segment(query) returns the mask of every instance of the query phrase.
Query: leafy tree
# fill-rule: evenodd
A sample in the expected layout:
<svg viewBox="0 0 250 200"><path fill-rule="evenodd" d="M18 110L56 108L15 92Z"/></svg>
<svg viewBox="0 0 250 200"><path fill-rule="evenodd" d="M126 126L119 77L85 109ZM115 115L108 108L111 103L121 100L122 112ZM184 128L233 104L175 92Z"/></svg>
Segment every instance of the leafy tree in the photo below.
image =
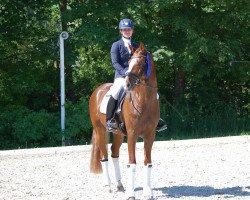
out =
<svg viewBox="0 0 250 200"><path fill-rule="evenodd" d="M84 1L80 0L40 1L18 1L2 0L0 4L0 114L0 135L3 139L0 148L10 148L32 146L51 146L60 144L59 123L59 54L58 37L61 31L68 31L70 36L65 42L65 67L67 108L66 113L66 137L73 139L73 144L84 143L90 140L91 126L88 116L88 111L87 99L97 86L105 82L113 82L113 70L110 59L110 48L112 43L120 38L117 26L121 18L129 17L135 22L135 30L134 39L145 43L148 50L153 54L157 71L158 83L161 105L161 115L169 124L169 138L181 138L202 137L249 132L249 61L249 22L249 1L245 0L234 1L230 0L223 1L209 0L154 0L138 1L127 0L120 3L114 0L106 1L92 0ZM165 132L157 137L166 139Z"/></svg>

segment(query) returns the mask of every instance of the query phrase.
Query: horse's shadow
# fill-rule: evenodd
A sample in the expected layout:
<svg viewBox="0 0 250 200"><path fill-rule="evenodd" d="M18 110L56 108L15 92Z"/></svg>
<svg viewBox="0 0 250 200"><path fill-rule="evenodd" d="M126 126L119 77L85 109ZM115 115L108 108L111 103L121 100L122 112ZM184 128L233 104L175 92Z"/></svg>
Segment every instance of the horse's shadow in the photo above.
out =
<svg viewBox="0 0 250 200"><path fill-rule="evenodd" d="M230 197L242 196L250 196L250 190L250 186L246 187L247 190L249 190L249 191L245 191L244 188L238 186L236 187L232 187L217 189L210 186L174 186L170 187L165 187L155 188L152 190L157 191L161 191L163 195L160 196L179 198L184 196L191 197L189 196L198 197L209 197L215 195L221 195ZM142 190L141 186L140 188L136 188L136 190Z"/></svg>

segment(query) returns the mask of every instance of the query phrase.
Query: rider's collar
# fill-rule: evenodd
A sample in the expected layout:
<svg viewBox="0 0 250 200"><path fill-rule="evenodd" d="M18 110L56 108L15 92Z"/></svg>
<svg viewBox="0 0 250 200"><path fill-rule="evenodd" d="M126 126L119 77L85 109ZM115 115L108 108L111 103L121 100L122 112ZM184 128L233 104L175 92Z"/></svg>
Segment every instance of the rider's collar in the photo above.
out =
<svg viewBox="0 0 250 200"><path fill-rule="evenodd" d="M129 44L131 44L131 38L128 38L122 37L122 39L124 42L124 43L128 45Z"/></svg>

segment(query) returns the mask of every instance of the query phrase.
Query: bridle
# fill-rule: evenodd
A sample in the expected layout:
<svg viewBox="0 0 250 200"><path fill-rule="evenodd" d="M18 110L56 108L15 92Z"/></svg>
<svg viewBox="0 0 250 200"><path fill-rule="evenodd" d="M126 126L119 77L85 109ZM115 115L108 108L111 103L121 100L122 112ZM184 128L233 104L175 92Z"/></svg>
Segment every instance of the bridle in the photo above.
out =
<svg viewBox="0 0 250 200"><path fill-rule="evenodd" d="M140 86L138 85L143 86L155 89L159 89L158 88L147 84L142 83L142 76L144 71L146 74L146 79L149 78L150 72L150 57L148 52L146 55L140 55L132 56L130 60L130 61L135 58L141 58L141 57L145 58L145 63L139 62L141 63L138 63L137 67L139 67L143 70L141 70L141 74L139 75L136 74L131 72L127 72L125 73L125 77L128 76L131 80L131 89L132 87L133 89L134 85ZM147 66L147 70L146 68L145 66Z"/></svg>
<svg viewBox="0 0 250 200"><path fill-rule="evenodd" d="M147 65L147 60L145 60L145 64L139 63L140 64L136 65L142 69L141 72L143 72L139 75L136 74L131 72L126 72L125 74L125 78L127 75L130 79L131 77L131 83L133 88L133 85L139 85L141 84L141 80L145 67L146 63ZM137 56L132 56L130 60L131 61L133 59L138 58L142 58L140 57L146 58L146 56L144 55L135 55Z"/></svg>

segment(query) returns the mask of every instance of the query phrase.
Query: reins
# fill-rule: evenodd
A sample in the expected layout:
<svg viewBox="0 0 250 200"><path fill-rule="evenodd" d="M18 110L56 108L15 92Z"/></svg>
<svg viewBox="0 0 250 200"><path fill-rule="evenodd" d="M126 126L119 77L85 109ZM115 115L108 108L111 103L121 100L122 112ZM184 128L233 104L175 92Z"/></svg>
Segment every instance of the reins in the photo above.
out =
<svg viewBox="0 0 250 200"><path fill-rule="evenodd" d="M134 106L134 102L132 96L132 92L129 93L130 96L128 97L131 99L129 99L131 103L134 108L139 114L140 115L141 115L141 111L137 109L135 105Z"/></svg>

